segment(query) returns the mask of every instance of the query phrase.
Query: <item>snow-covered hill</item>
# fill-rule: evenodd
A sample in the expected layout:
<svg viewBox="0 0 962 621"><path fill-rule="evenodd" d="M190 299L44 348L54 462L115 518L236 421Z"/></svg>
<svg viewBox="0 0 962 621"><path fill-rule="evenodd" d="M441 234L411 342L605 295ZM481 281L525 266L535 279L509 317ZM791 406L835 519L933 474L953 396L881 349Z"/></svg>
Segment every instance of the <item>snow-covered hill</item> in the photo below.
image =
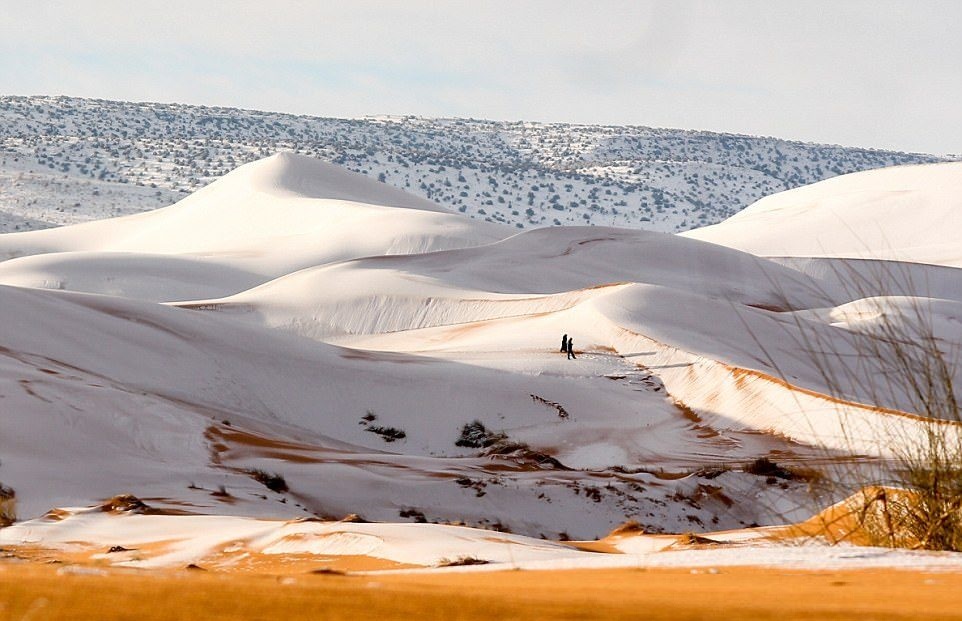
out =
<svg viewBox="0 0 962 621"><path fill-rule="evenodd" d="M24 230L128 214L168 205L242 164L285 150L311 155L372 177L480 220L499 222L521 229L560 224L622 226L672 232L719 222L763 196L851 171L901 164L941 161L940 157L793 142L769 138L664 129L405 117L397 118L334 119L172 104L130 103L57 97L6 97L0 97L0 231Z"/></svg>

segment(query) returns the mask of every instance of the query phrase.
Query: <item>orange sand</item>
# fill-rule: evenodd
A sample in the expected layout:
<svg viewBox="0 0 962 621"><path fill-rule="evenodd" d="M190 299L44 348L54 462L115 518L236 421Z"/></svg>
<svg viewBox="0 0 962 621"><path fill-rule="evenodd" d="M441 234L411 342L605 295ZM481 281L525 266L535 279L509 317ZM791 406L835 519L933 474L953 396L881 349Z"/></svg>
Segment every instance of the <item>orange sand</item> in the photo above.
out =
<svg viewBox="0 0 962 621"><path fill-rule="evenodd" d="M684 570L501 571L492 573L370 576L312 575L282 576L183 571L154 572L108 569L101 575L58 574L58 565L0 563L0 619L136 619L142 621L173 618L218 619L424 619L521 619L535 621L542 619L579 618L676 620L701 619L926 619L962 619L962 575L891 571L809 572L747 568L694 573Z"/></svg>

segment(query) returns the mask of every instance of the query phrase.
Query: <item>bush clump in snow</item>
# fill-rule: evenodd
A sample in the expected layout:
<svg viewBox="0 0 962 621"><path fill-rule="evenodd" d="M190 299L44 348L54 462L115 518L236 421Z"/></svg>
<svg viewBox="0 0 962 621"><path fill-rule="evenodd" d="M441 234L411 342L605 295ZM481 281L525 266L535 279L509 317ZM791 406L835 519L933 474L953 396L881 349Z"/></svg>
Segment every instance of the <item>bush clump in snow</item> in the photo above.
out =
<svg viewBox="0 0 962 621"><path fill-rule="evenodd" d="M387 442L392 442L406 438L406 432L398 428L376 425L371 424L377 419L377 415L369 409L358 424L365 426L365 431L374 433L380 436Z"/></svg>
<svg viewBox="0 0 962 621"><path fill-rule="evenodd" d="M491 432L479 420L475 420L462 426L461 434L455 444L460 447L485 449L478 454L488 457L505 458L514 460L518 465L529 464L540 469L548 469L571 470L559 461L551 456L533 449L527 443L511 440L504 432Z"/></svg>
<svg viewBox="0 0 962 621"><path fill-rule="evenodd" d="M790 480L795 481L805 481L811 483L819 482L822 478L822 474L816 470L809 468L794 466L783 466L763 457L757 459L753 462L744 468L745 472L753 475L766 477L769 483L774 483L776 479Z"/></svg>
<svg viewBox="0 0 962 621"><path fill-rule="evenodd" d="M507 439L506 434L493 432L487 429L481 421L475 420L463 426L459 437L455 444L460 447L475 448L487 448L497 443Z"/></svg>
<svg viewBox="0 0 962 621"><path fill-rule="evenodd" d="M115 513L125 513L141 515L148 515L161 513L156 509L151 507L137 497L131 494L121 494L108 499L99 505L99 509L104 512Z"/></svg>
<svg viewBox="0 0 962 621"><path fill-rule="evenodd" d="M257 469L252 469L247 471L248 475L272 491L279 493L287 492L289 488L284 477L276 473L269 473L263 470Z"/></svg>
<svg viewBox="0 0 962 621"><path fill-rule="evenodd" d="M745 467L744 472L758 476L773 477L790 480L795 478L794 474L790 471L780 466L776 463L766 458L762 457L757 459L753 462Z"/></svg>
<svg viewBox="0 0 962 621"><path fill-rule="evenodd" d="M532 449L527 443L519 442L504 438L496 442L480 453L484 456L510 460L520 466L529 466L537 469L572 470L557 459L543 452Z"/></svg>
<svg viewBox="0 0 962 621"><path fill-rule="evenodd" d="M437 567L446 567L465 566L489 564L491 561L471 556L463 555L465 556L460 556L454 559L442 558L438 560Z"/></svg>
<svg viewBox="0 0 962 621"><path fill-rule="evenodd" d="M374 433L382 437L387 442L394 442L394 441L406 438L406 432L400 429L392 427L388 427L373 425L366 427L366 431Z"/></svg>
<svg viewBox="0 0 962 621"><path fill-rule="evenodd" d="M403 509L399 511L399 517L407 519L408 518L413 519L415 523L429 523L424 513L416 509L410 508L408 509Z"/></svg>

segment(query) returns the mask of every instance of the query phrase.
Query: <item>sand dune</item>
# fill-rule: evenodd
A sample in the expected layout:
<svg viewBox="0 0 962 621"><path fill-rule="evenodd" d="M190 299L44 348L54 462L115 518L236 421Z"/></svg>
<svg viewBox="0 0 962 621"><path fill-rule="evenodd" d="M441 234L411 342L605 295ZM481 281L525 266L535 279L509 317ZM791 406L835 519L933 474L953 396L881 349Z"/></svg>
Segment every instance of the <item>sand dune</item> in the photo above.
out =
<svg viewBox="0 0 962 621"><path fill-rule="evenodd" d="M948 253L937 267L911 249L941 229L930 248L941 253L958 169L954 164L862 173L771 198L723 224L684 237L601 227L565 227L524 232L471 220L356 175L299 156L279 155L241 168L171 207L140 215L0 238L0 324L0 367L2 483L15 489L20 519L38 518L51 508L93 506L119 493L132 493L164 511L185 511L204 524L256 525L252 519L340 518L352 512L374 521L458 522L535 537L592 539L633 518L653 531L717 530L803 519L813 512L804 481L769 482L742 467L762 455L795 462L860 453L884 458L893 432L909 443L926 433L910 394L895 389L878 398L883 360L859 359L883 320L912 321L912 310L924 303L938 338L958 345L962 305L959 273ZM279 539L251 549L255 554L299 554L368 556L380 526L364 526L303 551L301 526L285 526ZM860 219L883 208L887 228L872 239L877 252L857 261L852 239L832 229L825 241L814 237L843 207ZM831 387L811 356L799 355L806 338L832 345L836 369L851 385ZM880 242L896 232L912 263L894 262ZM403 565L432 565L438 560L394 554L374 558ZM576 361L558 353L562 333L575 338ZM41 543L60 536L40 522L28 525ZM908 203L919 208L908 222L902 212ZM104 544L107 525L89 543Z"/></svg>
<svg viewBox="0 0 962 621"><path fill-rule="evenodd" d="M951 163L885 168L844 175L763 198L722 223L687 232L680 235L729 246L762 256L880 258L961 267L962 251L958 245L960 221L957 215L962 202L962 163Z"/></svg>
<svg viewBox="0 0 962 621"><path fill-rule="evenodd" d="M154 279L150 299L168 300L200 298L214 288L226 295L302 268L363 256L414 253L484 244L511 235L511 229L444 212L443 208L367 178L303 156L283 153L244 166L174 205L146 213L52 229L0 236L0 256L53 255L5 265L0 282L138 297L144 294L143 280ZM238 271L256 278L230 278ZM170 272L166 279L157 280L156 274ZM192 273L184 266L195 263Z"/></svg>

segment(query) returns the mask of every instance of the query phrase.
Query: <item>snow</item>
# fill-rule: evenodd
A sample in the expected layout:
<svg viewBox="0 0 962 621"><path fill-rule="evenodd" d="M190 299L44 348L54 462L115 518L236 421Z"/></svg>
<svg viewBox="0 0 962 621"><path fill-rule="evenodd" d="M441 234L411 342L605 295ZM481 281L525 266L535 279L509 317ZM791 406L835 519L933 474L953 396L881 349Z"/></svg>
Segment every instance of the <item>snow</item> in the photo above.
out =
<svg viewBox="0 0 962 621"><path fill-rule="evenodd" d="M326 163L286 152L244 166L174 205L150 212L67 227L4 235L0 240L0 256L11 258L45 254L41 257L4 263L4 283L140 297L147 287L149 300L170 301L229 294L303 268L363 256L422 252L482 244L511 235L510 229L449 214L436 205Z"/></svg>
<svg viewBox="0 0 962 621"><path fill-rule="evenodd" d="M744 238L777 245L779 229L762 207L717 227L685 236L603 227L558 227L524 232L467 218L363 177L302 156L283 153L246 165L172 206L147 213L0 238L0 390L0 480L17 491L19 523L0 536L52 543L82 539L99 545L114 540L115 521L79 510L61 523L36 520L50 508L91 506L125 492L163 510L187 511L191 516L125 516L119 536L141 544L166 531L184 542L158 564L183 563L235 537L261 553L362 554L404 563L435 565L442 554L486 554L503 561L517 542L525 563L573 563L596 557L532 539L497 545L477 533L396 521L462 522L534 538L597 538L631 518L652 532L730 529L804 519L815 511L803 480L773 485L741 468L762 455L799 462L855 452L890 457L892 434L908 444L923 439L929 422L918 419L910 393L880 390L880 362L842 355L831 362L839 375L858 379L837 392L799 345L812 337L850 355L875 342L880 312L909 322L915 303L925 302L938 337L958 345L962 292L956 267L890 262L885 252L853 260L843 235L831 238L837 255L747 252L734 241ZM921 221L943 209L939 196L952 194L956 164L868 173L858 184L918 188ZM458 445L462 426L480 421L491 434L488 448ZM650 562L734 562L734 558L673 551ZM352 513L384 524L324 526L294 518L338 519ZM911 222L893 216L877 241L898 231L912 248ZM252 474L256 469L284 477L288 490L268 490ZM571 362L557 352L562 333L572 335L579 358ZM793 220L800 241L818 208ZM911 276L893 288L878 273ZM630 549L646 558L652 538ZM845 285L852 273L862 275L856 291Z"/></svg>
<svg viewBox="0 0 962 621"><path fill-rule="evenodd" d="M962 571L962 555L840 545L831 547L815 540L778 542L762 539L750 539L735 543L720 540L706 546L686 546L673 537L641 535L616 538L611 553L585 552L568 545L519 536L462 527L430 524L370 524L306 521L286 521L214 516L113 515L94 510L70 509L57 520L36 520L0 530L0 545L38 545L69 552L93 552L106 547L121 546L132 552L92 555L95 559L121 567L152 568L183 567L191 563L209 568L229 568L245 555L315 555L319 566L332 557L364 556L422 568L413 570L454 572L502 570L506 568L533 570L678 567L707 568L754 566L812 570L866 569L892 567L907 570ZM460 558L479 559L487 564L431 569Z"/></svg>
<svg viewBox="0 0 962 621"><path fill-rule="evenodd" d="M165 544L162 553L139 560L122 562L121 565L147 568L181 566L191 563L202 563L219 552L257 552L269 555L304 554L323 556L366 556L412 565L433 566L445 559L453 560L461 556L470 556L498 563L592 556L561 544L507 534L460 527L428 524L372 524L333 522L261 520L239 517L211 516L114 515L95 510L72 509L66 518L55 521L41 519L22 523L0 531L0 543L10 545L41 544L59 549L84 548L94 542L99 546L145 547L159 543Z"/></svg>
<svg viewBox="0 0 962 621"><path fill-rule="evenodd" d="M962 254L958 242L961 233L958 213L962 205L962 162L895 167L849 174L765 197L724 222L685 233L689 237L725 245L763 256L836 257L886 259L962 267Z"/></svg>

